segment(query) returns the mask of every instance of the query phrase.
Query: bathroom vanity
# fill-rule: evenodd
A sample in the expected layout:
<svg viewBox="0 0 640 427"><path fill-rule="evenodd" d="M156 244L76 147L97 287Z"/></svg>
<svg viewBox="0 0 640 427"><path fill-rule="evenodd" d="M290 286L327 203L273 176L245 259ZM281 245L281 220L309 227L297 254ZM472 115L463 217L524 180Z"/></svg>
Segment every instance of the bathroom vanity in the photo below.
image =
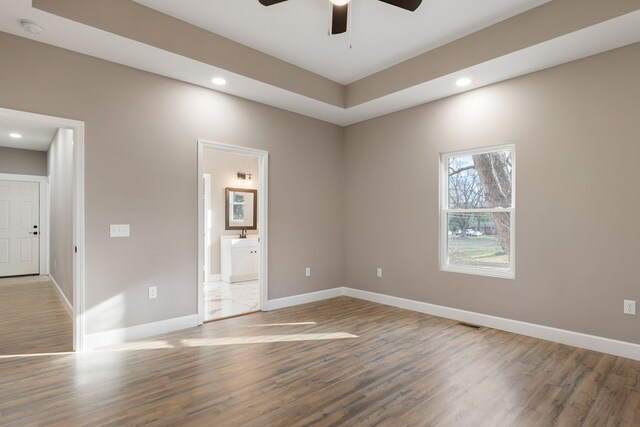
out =
<svg viewBox="0 0 640 427"><path fill-rule="evenodd" d="M253 280L257 280L260 266L259 243L259 237L256 235L249 235L245 238L241 239L234 235L232 236L221 236L220 242L221 246L221 280L230 283Z"/></svg>

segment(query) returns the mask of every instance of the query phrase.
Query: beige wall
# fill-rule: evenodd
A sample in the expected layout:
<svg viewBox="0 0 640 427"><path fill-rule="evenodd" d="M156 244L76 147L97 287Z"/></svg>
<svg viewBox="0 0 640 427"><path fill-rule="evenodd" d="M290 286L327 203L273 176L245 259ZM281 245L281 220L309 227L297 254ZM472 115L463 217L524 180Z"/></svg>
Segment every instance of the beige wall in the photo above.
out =
<svg viewBox="0 0 640 427"><path fill-rule="evenodd" d="M196 139L200 138L263 149L270 151L270 299L342 285L633 342L640 342L639 318L622 314L622 299L640 299L635 263L640 232L636 218L640 208L636 172L640 150L640 90L635 71L640 67L640 44L635 45L369 121L344 129L241 99L0 33L0 49L13 60L0 62L0 106L86 121L87 324L89 333L192 314L196 311L197 202ZM495 144L513 140L517 146L517 279L507 280L440 272L438 268L438 153ZM109 223L131 223L131 239L109 239ZM147 300L147 286L158 285L159 299ZM384 278L375 278L375 267L384 267ZM305 266L313 267L313 277L304 278Z"/></svg>
<svg viewBox="0 0 640 427"><path fill-rule="evenodd" d="M637 273L640 205L638 167L640 156L640 86L636 70L640 69L640 43L617 50L358 124L347 128L345 139L345 219L346 285L360 289L633 342L640 342L639 317L623 315L623 299L640 300L640 280ZM438 271L438 153L514 141L517 147L516 280L498 279ZM384 268L384 278L376 279L376 267Z"/></svg>
<svg viewBox="0 0 640 427"><path fill-rule="evenodd" d="M0 51L12 61L0 61L0 107L85 121L86 261L86 290L87 332L91 333L188 315L196 314L197 266L197 138L268 150L270 154L269 267L269 298L275 298L340 286L343 282L343 165L342 128L220 93L24 39L0 33ZM131 223L131 238L109 239L110 223ZM147 287L158 286L158 299L149 301ZM303 277L306 265L315 268L313 277Z"/></svg>
<svg viewBox="0 0 640 427"><path fill-rule="evenodd" d="M0 147L0 173L15 174L43 176L47 176L47 156L46 152Z"/></svg>
<svg viewBox="0 0 640 427"><path fill-rule="evenodd" d="M211 174L211 206L212 210L211 221L211 263L211 274L220 274L220 235L239 235L239 230L225 230L225 191L227 187L237 188L258 189L259 185L258 169L259 165L258 158L213 150L204 149L204 173ZM252 180L238 183L237 178L237 172L252 174ZM259 230L248 230L247 234L259 234Z"/></svg>
<svg viewBox="0 0 640 427"><path fill-rule="evenodd" d="M73 304L73 160L73 130L67 129L59 129L56 133L48 152L48 168L50 199L50 273L65 295L69 302Z"/></svg>

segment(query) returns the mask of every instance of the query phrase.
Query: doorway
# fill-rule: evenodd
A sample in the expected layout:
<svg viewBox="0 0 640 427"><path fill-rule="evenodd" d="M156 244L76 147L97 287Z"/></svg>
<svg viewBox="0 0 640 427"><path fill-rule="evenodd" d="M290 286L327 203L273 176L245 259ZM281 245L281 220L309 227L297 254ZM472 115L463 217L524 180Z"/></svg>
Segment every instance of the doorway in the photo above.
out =
<svg viewBox="0 0 640 427"><path fill-rule="evenodd" d="M82 350L83 325L84 239L84 124L78 121L0 108L0 236L0 288L3 306L2 315L6 316L0 336L2 347L20 354ZM10 325L17 322L13 332Z"/></svg>
<svg viewBox="0 0 640 427"><path fill-rule="evenodd" d="M199 241L198 284L198 313L199 323L241 315L261 310L267 298L267 179L268 155L266 151L200 140L198 144L198 180L199 184L198 229Z"/></svg>

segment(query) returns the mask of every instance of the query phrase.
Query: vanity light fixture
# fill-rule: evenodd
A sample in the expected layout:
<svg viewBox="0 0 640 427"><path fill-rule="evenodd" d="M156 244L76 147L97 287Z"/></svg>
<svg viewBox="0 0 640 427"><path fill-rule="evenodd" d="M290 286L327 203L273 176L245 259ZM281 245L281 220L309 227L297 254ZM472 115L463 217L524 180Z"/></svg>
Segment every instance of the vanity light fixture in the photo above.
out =
<svg viewBox="0 0 640 427"><path fill-rule="evenodd" d="M242 181L247 181L251 182L252 180L252 176L253 175L241 172L240 172L237 173L237 179L239 184Z"/></svg>

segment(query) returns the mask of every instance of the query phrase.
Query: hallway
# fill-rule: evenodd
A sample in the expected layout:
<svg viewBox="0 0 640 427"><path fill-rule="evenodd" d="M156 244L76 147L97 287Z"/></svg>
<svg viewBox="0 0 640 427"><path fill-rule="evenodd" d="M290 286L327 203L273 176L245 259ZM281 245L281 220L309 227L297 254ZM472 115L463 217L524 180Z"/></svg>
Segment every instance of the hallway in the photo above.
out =
<svg viewBox="0 0 640 427"><path fill-rule="evenodd" d="M69 352L73 351L72 336L72 324L71 317L51 281L45 276L31 276L27 277L6 278L0 279L0 356L5 355L51 353Z"/></svg>

